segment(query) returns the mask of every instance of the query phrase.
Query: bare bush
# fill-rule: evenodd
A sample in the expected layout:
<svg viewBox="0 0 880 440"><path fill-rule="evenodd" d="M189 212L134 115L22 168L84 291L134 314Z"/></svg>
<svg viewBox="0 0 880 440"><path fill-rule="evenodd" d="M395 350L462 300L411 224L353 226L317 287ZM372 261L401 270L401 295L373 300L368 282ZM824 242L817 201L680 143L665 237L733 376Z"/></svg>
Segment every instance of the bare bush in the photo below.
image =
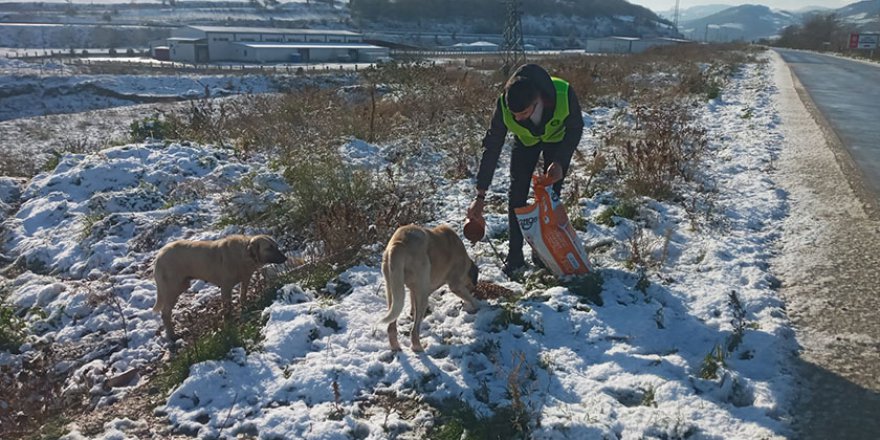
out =
<svg viewBox="0 0 880 440"><path fill-rule="evenodd" d="M605 143L616 149L613 157L617 173L623 178L625 187L631 195L648 196L658 199L670 198L673 194L673 187L676 179L690 180L695 174L707 144L706 130L697 126L693 119L690 107L683 103L674 101L659 104L655 108L644 105L635 106L631 113L633 119L631 127L624 125L606 135L604 139Z"/></svg>
<svg viewBox="0 0 880 440"><path fill-rule="evenodd" d="M411 223L421 223L433 218L434 210L431 198L435 188L426 180L414 180L410 177L405 181L395 180L391 173L383 174L360 170L346 166L339 160L330 159L326 162L298 168L288 168L286 176L293 190L280 207L285 224L311 233L309 237L323 243L327 253L334 254L366 242L370 239L387 239L397 227ZM369 231L372 225L374 232Z"/></svg>
<svg viewBox="0 0 880 440"><path fill-rule="evenodd" d="M577 57L568 56L547 59L540 62L554 75L566 79L575 89L584 108L607 103L611 100L622 99L626 101L636 101L643 97L655 96L659 93L671 95L694 94L709 95L708 91L720 89L724 79L739 65L754 61L757 50L745 45L703 45L691 44L652 48L644 53L625 55L588 55Z"/></svg>

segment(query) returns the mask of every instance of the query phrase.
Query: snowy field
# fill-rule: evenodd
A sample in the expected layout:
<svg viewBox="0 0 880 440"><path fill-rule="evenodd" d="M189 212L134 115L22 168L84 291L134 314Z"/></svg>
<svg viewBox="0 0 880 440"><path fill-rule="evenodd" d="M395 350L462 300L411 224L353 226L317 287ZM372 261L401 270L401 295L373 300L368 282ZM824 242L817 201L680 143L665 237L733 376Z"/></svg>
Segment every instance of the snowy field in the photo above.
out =
<svg viewBox="0 0 880 440"><path fill-rule="evenodd" d="M774 179L774 164L783 140L774 101L777 93L768 64L746 65L717 99L706 103L697 111L710 140L704 172L682 199L700 201L696 211L679 204L644 200L634 221L616 216L612 227L594 221L615 199L605 192L579 202L577 208L589 222L580 236L587 245L612 240L590 256L603 278L602 304L588 303L564 287L537 287L510 281L499 270L488 242L466 247L480 266L482 280L496 282L522 295L518 301L488 300L473 314L466 313L457 297L442 290L434 294L421 334L426 353L412 353L404 336L402 353L391 353L384 328L375 324L386 308L381 269L374 264L349 268L339 278L353 289L332 302L294 284L284 286L276 301L266 309L261 348L254 350L234 349L223 359L193 365L187 378L155 412L167 418L175 433L206 438L249 436L264 438L348 439L423 438L437 422L435 408L450 400L465 405L481 418L515 407L524 415L532 439L779 438L788 435L788 410L793 388L789 359L797 347L769 267L787 210L785 196ZM58 367L74 370L64 388L89 391L99 406L116 403L146 378L137 376L130 385L107 390L99 384L123 371L159 362L168 352L153 305L156 289L147 272L156 250L174 238L215 239L242 229L216 226L225 207L256 210L290 188L258 157L246 162L210 145L146 143L113 147L96 154L64 156L56 168L28 181L0 179L5 234L0 251L9 260L21 258L28 270L10 282L8 301L18 310L41 310L27 315L36 337L22 348L23 354L0 353L0 364L13 366L28 358L38 344L94 341L100 354ZM450 180L437 173L442 222L459 230L474 183L469 180ZM384 169L395 148L352 139L339 150L358 166ZM586 128L580 151L590 156L615 121L616 108L594 108L584 113ZM126 438L128 431L144 429L142 420L114 420L99 438ZM219 293L216 287L197 281L185 301L194 309ZM655 265L643 278L629 263L634 241ZM489 199L507 194L507 163L501 162ZM487 217L490 236L506 230L506 214L490 211ZM235 185L244 176L252 177L261 197L249 200ZM425 148L420 154L427 170L448 153ZM383 395L408 404L378 405ZM400 321L405 336L412 322L404 313ZM68 438L82 438L75 426ZM116 300L94 301L100 294ZM495 241L503 254L505 240Z"/></svg>
<svg viewBox="0 0 880 440"><path fill-rule="evenodd" d="M268 93L300 88L348 85L354 80L351 76L338 74L297 76L289 75L71 75L71 67L58 64L43 65L0 58L0 93L3 103L0 107L0 150L18 162L31 162L38 167L47 162L54 152L72 152L91 151L128 142L132 122L188 107L193 99L228 97Z"/></svg>
<svg viewBox="0 0 880 440"><path fill-rule="evenodd" d="M272 77L252 75L209 76L149 75L70 75L70 68L59 65L43 66L41 74L34 74L34 65L24 72L12 70L24 63L17 60L0 60L0 64L4 69L4 75L0 76L0 94L3 98L3 104L0 108L0 121L18 118L51 114L80 112L97 109L117 107L142 102L183 100L208 96L214 97L248 93L262 93L277 90Z"/></svg>

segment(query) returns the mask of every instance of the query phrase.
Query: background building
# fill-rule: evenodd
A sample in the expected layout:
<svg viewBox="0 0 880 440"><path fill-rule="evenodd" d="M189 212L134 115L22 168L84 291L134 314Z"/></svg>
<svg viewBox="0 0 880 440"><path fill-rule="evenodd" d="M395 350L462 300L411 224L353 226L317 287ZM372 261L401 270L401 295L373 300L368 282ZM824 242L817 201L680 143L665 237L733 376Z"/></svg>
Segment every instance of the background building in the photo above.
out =
<svg viewBox="0 0 880 440"><path fill-rule="evenodd" d="M203 63L219 61L237 62L371 62L389 57L389 48L364 43L362 34L343 30L289 29L271 28L206 26L186 26L174 30L168 40L169 56L172 61L195 63Z"/></svg>

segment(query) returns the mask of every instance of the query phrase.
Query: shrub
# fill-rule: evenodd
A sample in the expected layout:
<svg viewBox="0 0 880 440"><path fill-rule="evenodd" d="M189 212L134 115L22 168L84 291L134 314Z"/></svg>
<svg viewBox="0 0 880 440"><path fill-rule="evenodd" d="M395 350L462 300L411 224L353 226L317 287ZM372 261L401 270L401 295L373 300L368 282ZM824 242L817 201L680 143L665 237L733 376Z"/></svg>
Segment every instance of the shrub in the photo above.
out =
<svg viewBox="0 0 880 440"><path fill-rule="evenodd" d="M396 181L392 174L380 174L355 168L346 164L337 157L324 157L306 166L287 168L284 174L292 189L279 207L282 224L295 230L310 231L309 237L322 242L327 254L333 254L370 240L387 239L397 227L411 223L422 223L433 218L435 209L429 195L434 193L432 184L415 179L408 181Z"/></svg>
<svg viewBox="0 0 880 440"><path fill-rule="evenodd" d="M601 273L595 270L589 274L573 277L568 277L561 282L571 293L578 297L580 302L593 304L601 307L604 303L601 297L604 284L604 278Z"/></svg>
<svg viewBox="0 0 880 440"><path fill-rule="evenodd" d="M192 365L209 360L221 359L233 348L247 345L249 341L255 341L259 339L261 326L251 322L240 325L226 323L221 329L209 333L199 338L177 356L159 373L158 382L164 390L170 390L181 383L187 378Z"/></svg>
<svg viewBox="0 0 880 440"><path fill-rule="evenodd" d="M156 116L144 118L139 121L135 120L130 125L130 137L133 142L141 142L149 138L161 140L167 138L171 133L171 125L166 121Z"/></svg>
<svg viewBox="0 0 880 440"><path fill-rule="evenodd" d="M703 379L712 380L718 378L718 370L724 366L725 366L725 351L721 345L716 345L706 356L703 361L700 370L699 377Z"/></svg>
<svg viewBox="0 0 880 440"><path fill-rule="evenodd" d="M15 351L23 343L26 335L26 323L16 315L14 308L4 303L0 302L0 351L6 350Z"/></svg>
<svg viewBox="0 0 880 440"><path fill-rule="evenodd" d="M674 102L659 102L654 106L638 105L632 111L634 126L618 129L605 136L604 142L616 148L614 159L616 170L623 179L627 190L632 195L653 197L657 200L672 197L675 180L679 178L689 180L695 175L708 141L705 129L696 126L690 109L685 103Z"/></svg>
<svg viewBox="0 0 880 440"><path fill-rule="evenodd" d="M97 210L89 213L81 218L80 222L79 241L82 242L92 236L94 226L106 218L108 214L105 211Z"/></svg>
<svg viewBox="0 0 880 440"><path fill-rule="evenodd" d="M61 160L64 154L56 150L51 150L49 157L43 165L42 170L47 172L51 172L57 167Z"/></svg>
<svg viewBox="0 0 880 440"><path fill-rule="evenodd" d="M613 216L630 219L634 219L638 211L638 205L631 201L624 200L615 205L609 207L602 211L596 219L596 223L610 227L614 227L616 224L613 219Z"/></svg>

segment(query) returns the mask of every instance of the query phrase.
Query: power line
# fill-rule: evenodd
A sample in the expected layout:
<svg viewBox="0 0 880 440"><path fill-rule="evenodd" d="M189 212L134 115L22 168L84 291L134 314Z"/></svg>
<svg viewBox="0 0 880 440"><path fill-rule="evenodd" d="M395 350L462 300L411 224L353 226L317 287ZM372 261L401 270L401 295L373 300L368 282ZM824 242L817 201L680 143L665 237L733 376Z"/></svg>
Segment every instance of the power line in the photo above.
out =
<svg viewBox="0 0 880 440"><path fill-rule="evenodd" d="M674 11L674 27L676 31L678 33L680 14L680 0L676 0Z"/></svg>
<svg viewBox="0 0 880 440"><path fill-rule="evenodd" d="M502 47L503 64L502 69L505 75L509 74L511 70L522 64L526 61L523 39L522 24L522 15L521 0L505 0L507 7L507 16L503 36L504 39Z"/></svg>

